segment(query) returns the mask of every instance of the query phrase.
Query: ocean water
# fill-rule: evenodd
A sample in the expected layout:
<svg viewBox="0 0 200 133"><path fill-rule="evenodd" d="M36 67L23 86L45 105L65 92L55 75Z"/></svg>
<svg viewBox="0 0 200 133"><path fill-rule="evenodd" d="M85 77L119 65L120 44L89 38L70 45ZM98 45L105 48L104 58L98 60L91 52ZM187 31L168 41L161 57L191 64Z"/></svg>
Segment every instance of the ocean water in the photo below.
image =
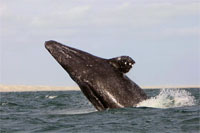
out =
<svg viewBox="0 0 200 133"><path fill-rule="evenodd" d="M130 132L139 133L200 133L200 88L195 88L191 89L146 89L145 91L149 97L149 99L140 103L135 107L116 109L111 109L103 111L97 111L84 96L81 91L34 92L12 92L8 93L4 92L0 92L0 133L11 132L17 133L26 132L40 133L43 132L49 133L62 132L80 132L85 133L89 132L94 133Z"/></svg>

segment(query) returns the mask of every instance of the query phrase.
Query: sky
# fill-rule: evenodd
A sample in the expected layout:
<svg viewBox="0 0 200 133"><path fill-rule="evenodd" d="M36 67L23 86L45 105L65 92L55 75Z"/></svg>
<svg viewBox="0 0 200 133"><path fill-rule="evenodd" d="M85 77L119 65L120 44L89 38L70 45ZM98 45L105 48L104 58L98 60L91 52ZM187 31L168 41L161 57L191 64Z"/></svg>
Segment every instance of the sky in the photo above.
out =
<svg viewBox="0 0 200 133"><path fill-rule="evenodd" d="M37 85L60 86L72 86L76 85L68 75L46 50L43 43L48 40L55 40L59 42L88 52L100 57L107 58L111 58L123 55L127 55L133 58L136 63L127 75L140 86L174 86L200 85L200 1L196 0L65 0L14 0L0 0L0 84L19 85Z"/></svg>

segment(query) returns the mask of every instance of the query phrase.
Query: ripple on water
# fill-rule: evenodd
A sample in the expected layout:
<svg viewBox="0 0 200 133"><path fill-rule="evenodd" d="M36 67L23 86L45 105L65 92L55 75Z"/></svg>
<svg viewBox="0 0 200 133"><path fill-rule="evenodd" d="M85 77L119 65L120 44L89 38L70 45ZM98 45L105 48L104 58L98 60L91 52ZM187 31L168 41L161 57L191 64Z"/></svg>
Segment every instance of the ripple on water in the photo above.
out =
<svg viewBox="0 0 200 133"><path fill-rule="evenodd" d="M156 132L167 133L172 132L176 133L193 132L195 133L199 131L199 114L200 110L198 104L190 106L163 108L144 107L113 109L102 111L96 111L90 103L80 91L68 91L64 92L37 92L15 93L1 93L0 110L1 115L0 126L1 124L0 132L136 132L140 133L144 132L149 132L158 133ZM155 97L160 94L160 90L145 90L149 97ZM192 97L193 95L198 102L199 100L199 90L188 90L191 94Z"/></svg>

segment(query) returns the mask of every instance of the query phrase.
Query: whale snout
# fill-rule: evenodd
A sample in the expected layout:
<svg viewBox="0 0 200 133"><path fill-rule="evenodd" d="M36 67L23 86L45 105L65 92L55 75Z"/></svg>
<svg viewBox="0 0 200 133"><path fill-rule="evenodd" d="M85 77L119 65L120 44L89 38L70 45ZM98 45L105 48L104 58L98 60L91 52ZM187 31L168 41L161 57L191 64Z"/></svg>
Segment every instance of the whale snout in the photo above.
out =
<svg viewBox="0 0 200 133"><path fill-rule="evenodd" d="M63 46L63 45L55 41L51 40L50 41L46 41L45 43L45 47L54 58L62 65L65 63L70 62L66 60L66 56L67 58L70 54L71 53L67 50L68 48L66 45L64 49Z"/></svg>
<svg viewBox="0 0 200 133"><path fill-rule="evenodd" d="M58 48L56 48L58 44L56 41L51 40L49 41L45 41L45 47L50 53L54 52L52 51Z"/></svg>
<svg viewBox="0 0 200 133"><path fill-rule="evenodd" d="M49 41L45 41L45 46L47 49L52 46L52 45L56 43L55 41L51 40Z"/></svg>
<svg viewBox="0 0 200 133"><path fill-rule="evenodd" d="M52 40L45 42L45 47L49 52L57 61L63 68L69 72L77 70L79 67L78 68L76 67L84 64L86 65L88 60L88 56L84 56L87 55L86 53L76 49L62 44Z"/></svg>
<svg viewBox="0 0 200 133"><path fill-rule="evenodd" d="M55 41L51 40L50 41L46 41L45 43L45 47L51 54L52 55L55 57L59 56L60 55L64 56L65 55L70 54L69 48L70 50L70 48L66 46L64 46L61 44Z"/></svg>
<svg viewBox="0 0 200 133"><path fill-rule="evenodd" d="M59 54L65 55L68 54L73 54L71 53L76 54L78 50L75 49L64 45L53 40L49 40L51 41L45 41L45 47L52 55L60 53Z"/></svg>

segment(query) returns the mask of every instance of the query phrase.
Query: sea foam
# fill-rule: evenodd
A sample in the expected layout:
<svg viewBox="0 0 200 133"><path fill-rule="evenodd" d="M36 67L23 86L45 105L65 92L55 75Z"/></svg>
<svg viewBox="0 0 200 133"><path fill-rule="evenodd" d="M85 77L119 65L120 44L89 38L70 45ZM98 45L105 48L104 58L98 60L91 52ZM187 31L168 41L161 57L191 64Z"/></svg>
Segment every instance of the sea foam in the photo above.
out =
<svg viewBox="0 0 200 133"><path fill-rule="evenodd" d="M52 96L46 95L45 98L52 99L56 98L58 96Z"/></svg>
<svg viewBox="0 0 200 133"><path fill-rule="evenodd" d="M191 96L191 93L185 90L177 89L162 89L160 93L157 96L153 97L150 98L137 104L137 107L144 107L161 108L168 108L179 107L190 106L195 105L196 102L195 97Z"/></svg>

